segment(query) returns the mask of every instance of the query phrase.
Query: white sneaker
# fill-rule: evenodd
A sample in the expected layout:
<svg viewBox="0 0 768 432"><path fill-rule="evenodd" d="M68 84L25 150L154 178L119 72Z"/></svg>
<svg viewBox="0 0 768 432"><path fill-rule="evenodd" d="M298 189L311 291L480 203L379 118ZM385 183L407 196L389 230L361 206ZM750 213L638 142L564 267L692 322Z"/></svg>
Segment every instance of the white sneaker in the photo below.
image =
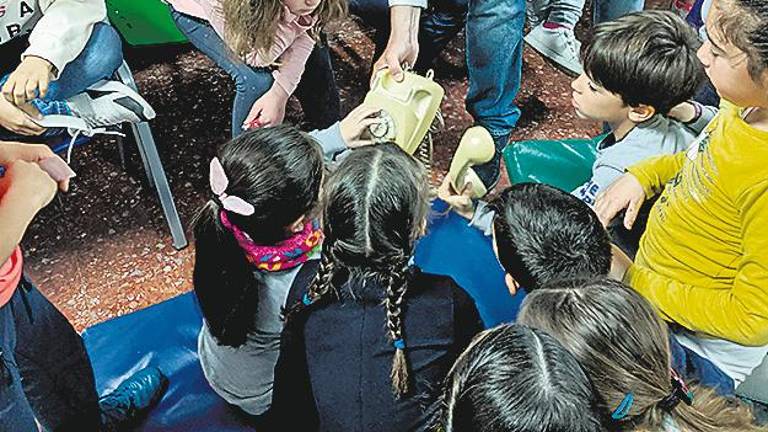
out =
<svg viewBox="0 0 768 432"><path fill-rule="evenodd" d="M136 92L121 82L103 80L91 86L84 92L74 96L67 101L74 115L82 119L91 130L126 123L139 123L153 119L156 115L154 110L145 99Z"/></svg>
<svg viewBox="0 0 768 432"><path fill-rule="evenodd" d="M537 27L545 21L548 15L551 0L526 0L526 13L528 24L530 29Z"/></svg>
<svg viewBox="0 0 768 432"><path fill-rule="evenodd" d="M576 38L572 30L566 28L548 29L543 27L543 25L539 25L529 32L524 39L530 46L544 56L572 74L579 75L584 71L580 60L581 43Z"/></svg>

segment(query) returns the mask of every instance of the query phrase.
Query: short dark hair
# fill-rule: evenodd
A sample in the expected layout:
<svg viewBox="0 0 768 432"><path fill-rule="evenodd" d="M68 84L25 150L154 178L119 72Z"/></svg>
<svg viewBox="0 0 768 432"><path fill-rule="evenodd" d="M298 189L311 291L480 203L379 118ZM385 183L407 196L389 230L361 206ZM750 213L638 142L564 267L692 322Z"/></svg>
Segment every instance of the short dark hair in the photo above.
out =
<svg viewBox="0 0 768 432"><path fill-rule="evenodd" d="M750 74L754 80L758 80L760 76L768 67L768 3L764 0L725 0L723 6L712 6L718 8L720 13L715 23L719 28L726 39L748 55L748 66Z"/></svg>
<svg viewBox="0 0 768 432"><path fill-rule="evenodd" d="M703 66L695 53L701 44L695 31L678 16L671 12L651 10L626 15L614 21L607 22L596 26L593 37L584 54L584 69L590 79L612 93L619 95L628 106L650 105L659 113L665 115L675 106L693 97L705 76Z"/></svg>
<svg viewBox="0 0 768 432"><path fill-rule="evenodd" d="M496 213L494 228L499 259L505 270L525 289L529 291L556 281L578 277L600 277L609 273L612 258L610 242L607 232L593 211L582 201L566 192L544 184L520 183L507 188L491 204Z"/></svg>
<svg viewBox="0 0 768 432"><path fill-rule="evenodd" d="M502 325L479 334L468 348L457 360L447 377L436 429L448 432L470 431L483 432L545 432L549 431L594 432L602 431L597 396L585 372L575 358L555 339L542 331L518 324Z"/></svg>

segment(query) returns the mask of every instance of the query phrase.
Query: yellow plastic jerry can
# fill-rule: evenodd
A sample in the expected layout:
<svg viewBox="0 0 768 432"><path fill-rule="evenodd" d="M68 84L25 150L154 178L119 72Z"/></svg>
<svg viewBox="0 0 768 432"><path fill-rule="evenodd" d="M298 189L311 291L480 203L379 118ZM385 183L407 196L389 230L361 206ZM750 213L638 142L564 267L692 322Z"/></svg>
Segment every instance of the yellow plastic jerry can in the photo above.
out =
<svg viewBox="0 0 768 432"><path fill-rule="evenodd" d="M409 72L404 72L404 80L398 83L392 76L388 69L381 71L376 75L372 86L365 98L364 104L382 109L381 117L382 121L370 127L369 132L374 141L379 142L393 141L410 154L414 154L429 130L438 112L445 90L433 80L433 74L431 70L424 76Z"/></svg>

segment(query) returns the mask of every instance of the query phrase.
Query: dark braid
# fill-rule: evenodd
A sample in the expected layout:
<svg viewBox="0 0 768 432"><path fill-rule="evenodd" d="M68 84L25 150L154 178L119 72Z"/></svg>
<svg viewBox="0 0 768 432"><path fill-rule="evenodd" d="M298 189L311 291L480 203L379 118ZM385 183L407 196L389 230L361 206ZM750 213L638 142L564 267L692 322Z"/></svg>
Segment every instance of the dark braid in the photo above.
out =
<svg viewBox="0 0 768 432"><path fill-rule="evenodd" d="M332 288L331 281L335 272L335 267L333 254L333 250L324 245L321 255L318 271L309 286L307 292L301 300L290 306L284 314L286 321L291 319L295 314L309 306L327 294Z"/></svg>
<svg viewBox="0 0 768 432"><path fill-rule="evenodd" d="M385 305L387 317L387 328L395 349L391 373L393 390L397 396L404 396L408 391L408 366L405 351L405 339L403 325L403 304L407 289L409 272L408 257L402 254L396 259L396 263L391 270L386 293Z"/></svg>

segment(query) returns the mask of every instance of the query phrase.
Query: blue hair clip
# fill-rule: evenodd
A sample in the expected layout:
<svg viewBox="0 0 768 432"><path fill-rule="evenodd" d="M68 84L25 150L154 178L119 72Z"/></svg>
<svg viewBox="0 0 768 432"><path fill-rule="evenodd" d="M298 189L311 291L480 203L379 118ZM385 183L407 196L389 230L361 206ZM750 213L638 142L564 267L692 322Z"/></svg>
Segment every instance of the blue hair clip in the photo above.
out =
<svg viewBox="0 0 768 432"><path fill-rule="evenodd" d="M628 392L625 396L617 408L611 413L611 418L615 420L621 420L627 416L633 404L634 400L634 396L632 392Z"/></svg>
<svg viewBox="0 0 768 432"><path fill-rule="evenodd" d="M405 341L402 339L397 339L393 341L393 345L396 349L400 350L404 350L406 347Z"/></svg>
<svg viewBox="0 0 768 432"><path fill-rule="evenodd" d="M306 306L308 306L312 304L312 300L309 295L309 293L305 293L302 298L302 303Z"/></svg>

